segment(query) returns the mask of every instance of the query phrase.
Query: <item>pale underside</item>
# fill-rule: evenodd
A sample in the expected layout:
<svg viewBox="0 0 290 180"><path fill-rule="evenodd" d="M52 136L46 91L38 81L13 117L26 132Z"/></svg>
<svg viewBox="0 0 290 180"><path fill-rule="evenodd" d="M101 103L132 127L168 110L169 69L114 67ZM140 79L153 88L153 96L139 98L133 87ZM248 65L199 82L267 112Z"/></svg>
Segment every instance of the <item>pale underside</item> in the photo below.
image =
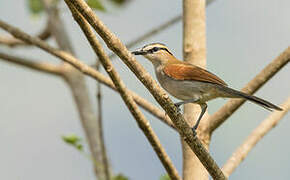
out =
<svg viewBox="0 0 290 180"><path fill-rule="evenodd" d="M173 78L170 77L164 73L162 65L156 69L156 75L158 80L163 88L173 96L181 100L191 100L195 101L194 103L202 104L212 99L219 97L226 97L229 95L219 90L219 87L223 86L223 85L215 83L205 82L193 80L177 80Z"/></svg>

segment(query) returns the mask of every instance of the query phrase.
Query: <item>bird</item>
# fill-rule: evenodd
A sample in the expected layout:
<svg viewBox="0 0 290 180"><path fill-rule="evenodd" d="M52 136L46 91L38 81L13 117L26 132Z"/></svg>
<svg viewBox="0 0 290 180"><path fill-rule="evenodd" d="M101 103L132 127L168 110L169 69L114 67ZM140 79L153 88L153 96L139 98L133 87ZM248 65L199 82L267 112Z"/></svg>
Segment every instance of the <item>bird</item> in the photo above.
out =
<svg viewBox="0 0 290 180"><path fill-rule="evenodd" d="M137 55L142 55L152 63L154 67L156 76L158 81L163 88L170 94L181 101L174 104L180 112L180 106L184 104L191 103L199 104L201 108L201 112L195 124L192 128L194 134L207 108L207 102L213 99L221 97L222 98L243 98L263 107L264 108L271 111L274 110L282 111L283 109L263 99L231 88L220 78L214 74L198 66L177 59L164 43L152 43L147 45L146 45L140 49L132 52L132 54Z"/></svg>

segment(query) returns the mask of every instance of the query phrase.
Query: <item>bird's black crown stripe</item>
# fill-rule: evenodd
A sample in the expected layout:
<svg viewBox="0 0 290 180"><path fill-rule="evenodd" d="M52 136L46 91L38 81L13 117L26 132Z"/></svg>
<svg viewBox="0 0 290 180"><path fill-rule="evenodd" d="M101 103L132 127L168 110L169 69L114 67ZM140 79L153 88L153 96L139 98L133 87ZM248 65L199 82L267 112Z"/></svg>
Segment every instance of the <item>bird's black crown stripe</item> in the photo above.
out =
<svg viewBox="0 0 290 180"><path fill-rule="evenodd" d="M164 50L168 52L168 53L172 55L172 54L167 48L159 47L153 47L153 48L149 50L149 53L153 53L159 51L160 50Z"/></svg>

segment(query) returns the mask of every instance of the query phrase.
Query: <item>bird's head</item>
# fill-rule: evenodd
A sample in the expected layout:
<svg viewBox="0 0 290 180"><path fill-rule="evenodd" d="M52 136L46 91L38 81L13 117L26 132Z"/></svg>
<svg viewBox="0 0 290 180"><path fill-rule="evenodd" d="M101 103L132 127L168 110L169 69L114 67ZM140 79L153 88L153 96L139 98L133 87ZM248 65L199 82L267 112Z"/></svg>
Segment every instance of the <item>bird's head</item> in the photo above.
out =
<svg viewBox="0 0 290 180"><path fill-rule="evenodd" d="M132 54L137 55L142 55L153 63L154 66L163 65L168 63L173 62L177 60L164 44L160 43L154 43L146 45L144 47L138 50L132 52Z"/></svg>

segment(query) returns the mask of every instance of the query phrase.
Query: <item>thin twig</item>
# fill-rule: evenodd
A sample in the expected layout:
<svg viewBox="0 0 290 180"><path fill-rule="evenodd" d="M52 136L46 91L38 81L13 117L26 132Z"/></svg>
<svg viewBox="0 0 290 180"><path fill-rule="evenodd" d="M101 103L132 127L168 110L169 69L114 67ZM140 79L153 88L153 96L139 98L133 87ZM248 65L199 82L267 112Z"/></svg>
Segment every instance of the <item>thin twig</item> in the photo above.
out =
<svg viewBox="0 0 290 180"><path fill-rule="evenodd" d="M284 52L277 57L270 63L254 78L240 91L242 91L249 94L253 94L267 82L282 68L290 61L290 47L288 47ZM207 131L212 132L217 128L229 117L246 101L243 99L233 99L228 101L225 105L216 112L208 119L206 120L208 124L209 125Z"/></svg>
<svg viewBox="0 0 290 180"><path fill-rule="evenodd" d="M27 46L31 44L28 44L18 39L12 37L4 36L0 36L0 44L12 47L23 46ZM48 21L44 29L39 33L35 36L43 40L47 40L51 35L50 31L49 30L49 24Z"/></svg>
<svg viewBox="0 0 290 180"><path fill-rule="evenodd" d="M111 62L109 58L105 53L102 47L98 41L95 35L90 26L69 1L65 1L69 7L71 11L74 18L77 22L86 36L91 45L98 57L104 68L107 72L111 78L115 86L119 92L125 103L137 122L140 128L143 132L152 146L168 173L171 179L178 180L182 180L179 176L177 171L173 165L169 157L166 153L159 140L148 122L145 117L139 109L137 105L134 101L132 97L128 94L128 90L115 69Z"/></svg>
<svg viewBox="0 0 290 180"><path fill-rule="evenodd" d="M83 61L79 60L70 54L60 50L52 47L45 42L41 40L38 38L33 37L18 29L0 20L0 27L8 32L12 35L28 43L34 44L34 45L55 56L72 65L85 74L89 75L90 76L96 80L113 89L114 90L116 90L111 80L103 75L103 74L97 71L93 68L83 63ZM153 115L158 118L167 125L172 128L175 129L175 127L172 123L170 119L166 116L164 111L162 111L158 108L149 102L132 91L129 91L129 92L137 103L138 104Z"/></svg>
<svg viewBox="0 0 290 180"><path fill-rule="evenodd" d="M110 49L117 54L120 58L131 70L136 76L146 87L166 112L173 122L177 128L180 134L190 146L197 156L214 179L227 179L224 175L221 170L197 137L193 134L192 130L189 126L185 121L183 117L177 109L165 91L161 88L158 85L152 78L148 72L138 63L134 57L114 34L110 32L108 28L101 22L95 14L85 2L81 0L70 0L78 10L85 18L95 30L102 38Z"/></svg>
<svg viewBox="0 0 290 180"><path fill-rule="evenodd" d="M102 106L103 108L102 97L102 91L101 84L98 80L97 82L97 90L96 94L97 102L97 117L98 129L100 141L100 148L101 152L102 162L103 167L105 176L105 180L110 180L111 178L111 170L108 160L108 158L105 144L105 140L103 130L104 130L103 123L103 117L102 112L103 114ZM100 62L98 59L98 62L96 64L96 68L99 72Z"/></svg>
<svg viewBox="0 0 290 180"><path fill-rule="evenodd" d="M47 73L53 75L58 75L58 76L63 74L63 70L60 66L45 62L42 62L38 60L27 59L22 57L14 56L16 55L11 55L1 52L0 53L0 59L1 59L7 62L23 66L29 69L35 70L40 72Z"/></svg>
<svg viewBox="0 0 290 180"><path fill-rule="evenodd" d="M246 139L242 145L240 145L228 160L222 168L224 173L228 176L231 174L244 159L257 143L279 123L283 116L285 116L290 109L290 97L288 97L288 98L281 106L283 110L284 111L276 111L272 113L254 130L252 132Z"/></svg>

